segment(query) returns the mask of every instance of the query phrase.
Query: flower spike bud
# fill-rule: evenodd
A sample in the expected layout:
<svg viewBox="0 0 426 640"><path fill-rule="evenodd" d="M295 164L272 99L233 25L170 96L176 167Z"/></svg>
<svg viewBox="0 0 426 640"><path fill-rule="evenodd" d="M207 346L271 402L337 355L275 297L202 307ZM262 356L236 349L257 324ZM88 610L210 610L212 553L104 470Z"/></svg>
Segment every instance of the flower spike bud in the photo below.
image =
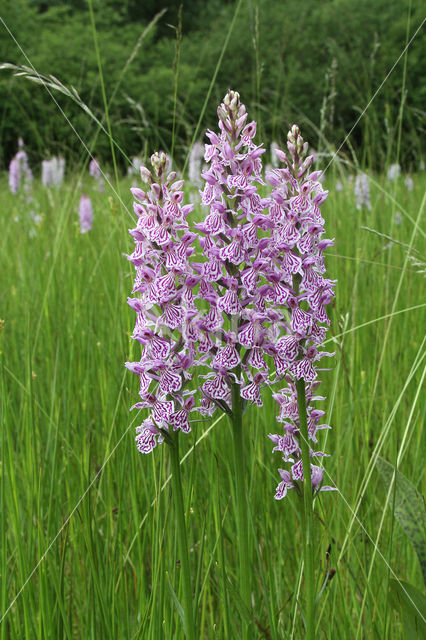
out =
<svg viewBox="0 0 426 640"><path fill-rule="evenodd" d="M224 98L223 103L233 111L238 110L240 106L240 97L238 92L231 90L229 90Z"/></svg>
<svg viewBox="0 0 426 640"><path fill-rule="evenodd" d="M291 139L291 141L296 141L300 133L300 129L299 129L298 125L294 124L295 125L292 125L291 129L288 134L288 139Z"/></svg>
<svg viewBox="0 0 426 640"><path fill-rule="evenodd" d="M280 150L281 149L276 149L275 152L276 157L277 155L278 160L284 164L288 164L288 160L287 156L284 151Z"/></svg>
<svg viewBox="0 0 426 640"><path fill-rule="evenodd" d="M291 143L293 142L288 141L287 144L288 149L290 153L293 157L295 157L297 152L295 144Z"/></svg>
<svg viewBox="0 0 426 640"><path fill-rule="evenodd" d="M218 116L221 121L225 121L228 115L224 105L223 104L219 106L217 110Z"/></svg>
<svg viewBox="0 0 426 640"><path fill-rule="evenodd" d="M166 167L168 163L168 159L167 155L163 152L155 152L151 157L151 163L155 173L157 177L161 178L165 171Z"/></svg>
<svg viewBox="0 0 426 640"><path fill-rule="evenodd" d="M140 168L140 173L142 181L148 184L152 184L153 180L151 172L144 166L142 165Z"/></svg>
<svg viewBox="0 0 426 640"><path fill-rule="evenodd" d="M230 108L232 112L238 112L239 104L239 94L237 93L236 92L232 99L230 104Z"/></svg>
<svg viewBox="0 0 426 640"><path fill-rule="evenodd" d="M238 118L236 122L236 128L240 130L243 128L247 120L248 115L249 114L245 113L238 117Z"/></svg>
<svg viewBox="0 0 426 640"><path fill-rule="evenodd" d="M310 154L303 162L297 175L297 179L298 179L303 176L306 171L312 166L314 160L314 156Z"/></svg>
<svg viewBox="0 0 426 640"><path fill-rule="evenodd" d="M139 201L139 202L143 202L146 201L146 192L141 189L137 187L132 187L130 190L135 199Z"/></svg>
<svg viewBox="0 0 426 640"><path fill-rule="evenodd" d="M300 136L299 135L296 141L296 148L299 155L299 156L302 155L302 154L304 150L304 145L303 138Z"/></svg>
<svg viewBox="0 0 426 640"><path fill-rule="evenodd" d="M160 185L156 183L152 183L151 188L152 191L154 195L154 197L158 199L159 198L161 193L161 189Z"/></svg>
<svg viewBox="0 0 426 640"><path fill-rule="evenodd" d="M176 178L177 177L177 173L175 171L171 171L168 175L165 184L168 185L173 182Z"/></svg>

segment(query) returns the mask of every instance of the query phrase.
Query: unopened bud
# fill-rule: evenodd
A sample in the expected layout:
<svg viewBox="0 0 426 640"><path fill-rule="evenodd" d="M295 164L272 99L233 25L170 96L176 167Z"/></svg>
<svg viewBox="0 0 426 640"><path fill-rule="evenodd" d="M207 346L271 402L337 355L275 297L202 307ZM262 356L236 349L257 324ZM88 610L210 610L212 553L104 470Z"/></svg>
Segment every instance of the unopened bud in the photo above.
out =
<svg viewBox="0 0 426 640"><path fill-rule="evenodd" d="M242 114L244 115L239 116L236 122L236 128L241 130L244 125L245 125L247 118L248 114L246 113Z"/></svg>
<svg viewBox="0 0 426 640"><path fill-rule="evenodd" d="M306 171L308 169L312 166L314 159L315 158L311 155L306 158L301 166L297 176L297 178L300 178Z"/></svg>
<svg viewBox="0 0 426 640"><path fill-rule="evenodd" d="M222 130L225 130L231 133L233 128L232 129L232 124L229 117L227 115L226 118L222 121L220 123L222 126Z"/></svg>
<svg viewBox="0 0 426 640"><path fill-rule="evenodd" d="M142 166L140 167L140 171L141 179L146 183L151 184L152 182L152 175L150 171L144 166Z"/></svg>
<svg viewBox="0 0 426 640"><path fill-rule="evenodd" d="M297 139L300 133L300 129L299 129L298 125L294 124L291 128L291 133L294 139Z"/></svg>
<svg viewBox="0 0 426 640"><path fill-rule="evenodd" d="M231 90L229 90L224 99L224 102L227 107L229 107L230 111L236 112L239 109L240 105L240 97L238 92Z"/></svg>
<svg viewBox="0 0 426 640"><path fill-rule="evenodd" d="M159 199L161 194L161 188L159 184L155 183L154 182L151 186L152 192L153 192L156 199Z"/></svg>
<svg viewBox="0 0 426 640"><path fill-rule="evenodd" d="M292 142L288 141L287 144L288 149L291 155L294 156L296 155L296 147Z"/></svg>
<svg viewBox="0 0 426 640"><path fill-rule="evenodd" d="M146 195L145 191L141 190L141 189L136 187L132 187L130 190L135 198L141 202L144 202L146 199Z"/></svg>
<svg viewBox="0 0 426 640"><path fill-rule="evenodd" d="M151 157L151 163L155 173L159 177L161 177L166 167L167 163L167 155L163 152L155 152Z"/></svg>
<svg viewBox="0 0 426 640"><path fill-rule="evenodd" d="M221 121L225 121L227 117L227 112L223 104L221 104L218 108L217 110L218 116ZM226 100L226 97L225 98Z"/></svg>
<svg viewBox="0 0 426 640"><path fill-rule="evenodd" d="M285 164L289 163L288 162L288 159L286 153L283 151L279 149L277 149L276 148L275 153L279 161Z"/></svg>
<svg viewBox="0 0 426 640"><path fill-rule="evenodd" d="M239 104L239 96L237 93L232 99L230 104L230 108L233 112L238 110Z"/></svg>

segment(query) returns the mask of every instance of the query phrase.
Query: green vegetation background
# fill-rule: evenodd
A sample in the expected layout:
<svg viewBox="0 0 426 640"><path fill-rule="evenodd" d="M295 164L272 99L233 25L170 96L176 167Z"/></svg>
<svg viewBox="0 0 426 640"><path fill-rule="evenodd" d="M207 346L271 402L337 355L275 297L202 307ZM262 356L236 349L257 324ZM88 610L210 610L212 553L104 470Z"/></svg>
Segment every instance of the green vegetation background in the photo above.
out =
<svg viewBox="0 0 426 640"><path fill-rule="evenodd" d="M238 90L251 113L259 120L265 140L280 139L291 121L297 120L312 141L318 140L319 128L333 148L337 148L424 18L421 2L406 0L304 0L244 0L240 3L226 0L182 0L181 35L179 39L179 0L94 0L93 5L107 94L109 98L140 35L158 12L168 9L144 39L141 47L126 71L110 107L113 137L129 156L171 146L176 70L177 76L175 155L179 158L187 152L233 15L240 4L237 19L213 88L201 131L216 123L215 108L229 86ZM5 23L39 73L54 75L67 86L74 85L84 102L101 118L104 107L87 0L0 0L0 62L30 64L5 28ZM421 31L411 44L408 58L406 95L401 96L400 72L392 73L350 139L351 147L344 150L350 154L354 152L363 164L380 169L391 161L401 100L405 99L402 143L400 160L407 170L413 170L421 149L419 138L424 128L425 68ZM44 89L3 70L0 75L0 164L5 167L16 150L18 133L24 138L34 162L54 153L65 153L68 160L79 158L81 145L64 118L54 117L58 110ZM56 92L55 97L85 141L97 127L77 105ZM95 152L103 159L110 158L109 140L100 136ZM321 105L328 100L326 115L321 122Z"/></svg>

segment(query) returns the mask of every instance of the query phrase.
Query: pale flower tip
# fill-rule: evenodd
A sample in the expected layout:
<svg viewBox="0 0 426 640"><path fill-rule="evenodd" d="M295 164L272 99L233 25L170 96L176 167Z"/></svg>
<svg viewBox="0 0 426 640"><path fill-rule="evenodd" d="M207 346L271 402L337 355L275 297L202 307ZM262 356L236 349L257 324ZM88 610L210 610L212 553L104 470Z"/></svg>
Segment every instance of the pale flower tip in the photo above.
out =
<svg viewBox="0 0 426 640"><path fill-rule="evenodd" d="M290 140L288 141L287 142L287 146L289 151L292 156L295 156L296 154L296 147L294 143L293 144Z"/></svg>

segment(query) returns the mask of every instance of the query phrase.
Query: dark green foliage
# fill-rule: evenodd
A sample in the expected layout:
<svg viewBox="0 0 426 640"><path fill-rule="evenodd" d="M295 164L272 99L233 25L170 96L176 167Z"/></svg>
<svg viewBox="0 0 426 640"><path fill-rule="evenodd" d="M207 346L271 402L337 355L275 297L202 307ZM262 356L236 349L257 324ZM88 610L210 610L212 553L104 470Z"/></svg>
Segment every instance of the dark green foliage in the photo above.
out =
<svg viewBox="0 0 426 640"><path fill-rule="evenodd" d="M405 640L421 640L425 637L426 631L426 625L425 621L426 611L426 599L420 591L412 585L401 581L392 579L390 581L391 601L395 609L401 610Z"/></svg>
<svg viewBox="0 0 426 640"><path fill-rule="evenodd" d="M425 583L426 583L426 514L424 500L410 481L390 463L379 457L376 462L383 482L388 491L391 483L396 482L396 486L392 485L392 493L395 497L394 514L399 524L411 542L417 554Z"/></svg>
<svg viewBox="0 0 426 640"><path fill-rule="evenodd" d="M298 120L320 149L336 150L404 49L409 15L409 39L424 19L420 3L407 0L390 3L385 0L331 0L326 2L290 0L243 0L202 127L213 126L217 116L213 106L230 86L239 91L254 117L259 119L264 139L280 139L291 121ZM175 142L178 159L185 155L237 4L221 0L206 3L200 0L140 2L136 0L93 0L96 24L107 94L109 98L141 33L158 12L167 7L167 11L146 37L125 75L110 108L113 136L130 157L146 149L171 148L177 15L182 3L183 38L179 58ZM38 72L56 76L65 86L75 85L84 102L102 119L104 110L87 0L0 0L0 14ZM81 153L81 144L45 90L2 70L0 77L0 152L3 166L16 151L16 137L21 134L37 160L61 149L69 158ZM403 68L402 58L350 137L360 163L380 168L396 157ZM421 79L425 74L425 59L421 51L421 30L408 49L405 109L403 113L400 161L409 169L421 150L419 139L424 123L425 89ZM88 143L97 126L69 99L54 95L83 139ZM29 64L5 28L0 24L0 62ZM106 161L110 152L107 138L100 136L95 152Z"/></svg>

